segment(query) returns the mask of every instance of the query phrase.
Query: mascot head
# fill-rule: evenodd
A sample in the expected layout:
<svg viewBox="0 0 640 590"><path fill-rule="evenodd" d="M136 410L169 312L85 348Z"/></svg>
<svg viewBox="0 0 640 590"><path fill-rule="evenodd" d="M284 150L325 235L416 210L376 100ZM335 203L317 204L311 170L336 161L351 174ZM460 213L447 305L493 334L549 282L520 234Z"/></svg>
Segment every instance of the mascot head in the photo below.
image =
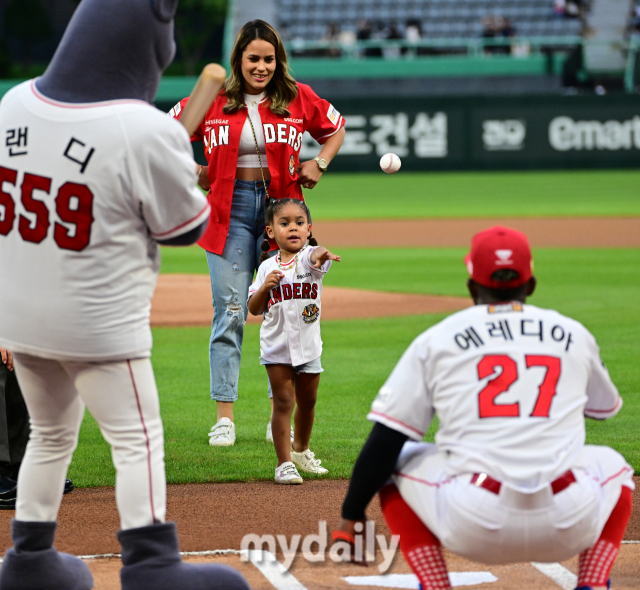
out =
<svg viewBox="0 0 640 590"><path fill-rule="evenodd" d="M138 99L151 103L155 98L163 71L173 60L175 49L173 34L173 21L179 0L82 0L75 12L68 26L53 58L44 75L36 81L37 88L44 95L55 100L70 103L88 103L119 99Z"/></svg>

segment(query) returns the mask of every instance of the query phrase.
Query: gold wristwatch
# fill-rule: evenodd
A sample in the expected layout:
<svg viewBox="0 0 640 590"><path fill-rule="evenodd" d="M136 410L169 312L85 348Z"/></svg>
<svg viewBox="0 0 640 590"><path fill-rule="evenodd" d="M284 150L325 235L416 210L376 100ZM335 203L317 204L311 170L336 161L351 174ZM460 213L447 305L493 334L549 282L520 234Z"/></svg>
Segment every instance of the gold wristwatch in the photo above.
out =
<svg viewBox="0 0 640 590"><path fill-rule="evenodd" d="M313 159L316 161L319 168L322 173L326 172L328 167L326 160L318 156Z"/></svg>

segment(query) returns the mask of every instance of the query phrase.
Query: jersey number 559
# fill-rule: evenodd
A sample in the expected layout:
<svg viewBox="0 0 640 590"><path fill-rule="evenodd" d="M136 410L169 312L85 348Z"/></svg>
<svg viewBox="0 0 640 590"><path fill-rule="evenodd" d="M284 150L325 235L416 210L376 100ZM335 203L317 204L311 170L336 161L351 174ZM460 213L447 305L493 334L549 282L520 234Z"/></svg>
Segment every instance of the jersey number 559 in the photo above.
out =
<svg viewBox="0 0 640 590"><path fill-rule="evenodd" d="M59 187L55 200L56 213L61 222L54 221L53 239L61 249L81 251L89 244L92 224L94 220L92 212L94 195L86 185L70 182L66 182ZM18 230L23 240L38 244L46 238L51 223L49 210L44 201L34 198L34 191L40 191L50 195L52 180L53 179L25 172L21 187L21 202L25 212L33 214L36 219L30 219L24 215L19 215ZM4 190L4 182L17 186L18 171L0 166L0 208L4 209L2 219L0 219L0 235L6 236L13 230L16 213L16 206L12 196Z"/></svg>

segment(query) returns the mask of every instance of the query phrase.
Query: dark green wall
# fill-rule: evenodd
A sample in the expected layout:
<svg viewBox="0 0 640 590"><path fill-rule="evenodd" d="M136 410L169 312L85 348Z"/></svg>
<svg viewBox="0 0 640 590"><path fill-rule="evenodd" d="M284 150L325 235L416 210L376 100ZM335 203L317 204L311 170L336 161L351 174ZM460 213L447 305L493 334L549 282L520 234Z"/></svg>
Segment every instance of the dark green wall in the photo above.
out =
<svg viewBox="0 0 640 590"><path fill-rule="evenodd" d="M335 101L335 106L345 117L348 123L346 139L340 154L331 165L332 170L351 171L377 170L380 156L387 152L395 152L401 157L404 170L490 169L582 168L637 167L640 163L640 96L620 94L599 96L477 97L390 99L352 99ZM302 159L317 155L318 146L310 139L303 147ZM201 146L194 146L198 159L203 162ZM158 105L165 111L174 105L167 103Z"/></svg>

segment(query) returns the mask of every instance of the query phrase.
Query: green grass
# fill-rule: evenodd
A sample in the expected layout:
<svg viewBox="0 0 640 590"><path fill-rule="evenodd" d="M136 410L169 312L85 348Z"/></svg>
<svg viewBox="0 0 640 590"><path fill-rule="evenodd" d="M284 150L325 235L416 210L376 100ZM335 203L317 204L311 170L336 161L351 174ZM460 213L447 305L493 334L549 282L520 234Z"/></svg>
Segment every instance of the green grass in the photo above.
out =
<svg viewBox="0 0 640 590"><path fill-rule="evenodd" d="M207 346L210 331L206 328L162 328L154 330L155 343L153 361L158 386L165 429L167 476L169 483L244 481L272 479L275 466L275 449L263 439L270 413L266 390L266 373L259 363L259 325L247 325L241 371L241 395L234 409L237 426L237 441L234 447L219 449L209 448L207 433L213 423L215 407L209 400ZM325 369L321 381L312 448L328 467L332 478L348 478L360 449L371 427L365 417L371 401L404 350L415 336L444 316L419 316L361 321L327 322L323 327L324 352L323 365ZM95 421L87 414L82 427L80 444L74 456L69 475L78 486L114 485L115 477L108 446L102 439Z"/></svg>
<svg viewBox="0 0 640 590"><path fill-rule="evenodd" d="M640 170L603 171L469 172L401 172L392 176L383 173L335 174L327 173L314 190L304 194L315 220L473 217L556 216L640 216L640 200L638 196Z"/></svg>
<svg viewBox="0 0 640 590"><path fill-rule="evenodd" d="M205 251L200 247L196 245L188 247L162 247L161 250L162 259L160 273L166 273L205 274L209 274Z"/></svg>
<svg viewBox="0 0 640 590"><path fill-rule="evenodd" d="M241 395L235 407L239 444L229 449L210 449L205 435L214 421L214 404L208 400L208 328L155 329L153 361L158 384L165 427L168 480L174 483L271 479L276 458L272 446L263 441L270 408L266 396L266 373L258 364L259 346L258 325L247 325L241 372ZM587 421L588 443L614 445L640 472L640 447L636 439L640 424L640 368L637 341L640 318L640 249L538 249L534 252L539 286L530 302L538 306L554 308L583 322L597 337L604 359L626 402L620 415L606 422ZM365 419L370 403L403 351L415 336L444 317L440 314L376 319L323 322L324 364L312 448L330 469L332 478L349 477L354 461L371 426ZM465 295L464 249L362 249L342 249L343 263L335 265L325 280L328 285L402 292ZM102 439L95 423L87 414L81 432L81 442L71 465L70 476L80 486L114 485L114 474L109 449ZM208 272L202 251L196 248L166 251L162 271Z"/></svg>

